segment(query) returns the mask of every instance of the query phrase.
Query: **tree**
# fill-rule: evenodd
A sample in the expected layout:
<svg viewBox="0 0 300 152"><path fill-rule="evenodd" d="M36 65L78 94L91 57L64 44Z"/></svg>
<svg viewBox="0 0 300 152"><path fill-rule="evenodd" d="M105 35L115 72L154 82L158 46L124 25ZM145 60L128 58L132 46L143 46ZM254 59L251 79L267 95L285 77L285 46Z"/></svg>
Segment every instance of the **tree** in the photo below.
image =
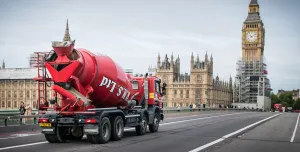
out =
<svg viewBox="0 0 300 152"><path fill-rule="evenodd" d="M275 106L273 105L281 102L278 97L278 96L272 93L271 96L271 108L272 108Z"/></svg>
<svg viewBox="0 0 300 152"><path fill-rule="evenodd" d="M298 98L295 102L293 108L295 110L300 110L300 98Z"/></svg>
<svg viewBox="0 0 300 152"><path fill-rule="evenodd" d="M280 105L281 103L282 107L288 107L288 103L286 102L281 102Z"/></svg>
<svg viewBox="0 0 300 152"><path fill-rule="evenodd" d="M292 92L284 92L280 94L279 97L280 102L286 102L287 104L287 106L291 106L291 108L294 104L293 96Z"/></svg>

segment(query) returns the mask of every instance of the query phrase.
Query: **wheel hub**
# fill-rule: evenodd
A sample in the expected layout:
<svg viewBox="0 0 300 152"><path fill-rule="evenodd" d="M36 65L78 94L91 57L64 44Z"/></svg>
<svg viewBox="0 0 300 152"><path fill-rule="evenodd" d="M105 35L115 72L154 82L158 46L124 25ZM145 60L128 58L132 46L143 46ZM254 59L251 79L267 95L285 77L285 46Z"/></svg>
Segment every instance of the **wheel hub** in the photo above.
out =
<svg viewBox="0 0 300 152"><path fill-rule="evenodd" d="M102 133L104 137L104 138L108 138L108 133L109 129L107 124L106 124L103 126Z"/></svg>
<svg viewBox="0 0 300 152"><path fill-rule="evenodd" d="M122 125L119 121L117 124L116 131L118 136L119 135L120 137L122 130Z"/></svg>
<svg viewBox="0 0 300 152"><path fill-rule="evenodd" d="M159 120L155 117L154 121L154 125L157 130L159 124Z"/></svg>

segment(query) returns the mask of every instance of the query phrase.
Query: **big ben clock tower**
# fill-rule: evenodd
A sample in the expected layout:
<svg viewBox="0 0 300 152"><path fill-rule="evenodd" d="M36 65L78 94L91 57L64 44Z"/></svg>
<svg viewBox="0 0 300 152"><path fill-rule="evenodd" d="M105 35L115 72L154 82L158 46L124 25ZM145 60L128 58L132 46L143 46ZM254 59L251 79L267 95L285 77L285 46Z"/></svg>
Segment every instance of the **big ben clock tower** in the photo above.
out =
<svg viewBox="0 0 300 152"><path fill-rule="evenodd" d="M265 31L263 23L260 17L259 8L259 4L258 6L257 0L251 0L251 1L248 8L248 15L243 25L242 34L242 60L247 61L258 60L256 61L261 60L261 58L264 54L264 45Z"/></svg>
<svg viewBox="0 0 300 152"><path fill-rule="evenodd" d="M269 79L267 77L267 65L264 60L265 30L264 25L261 19L260 14L260 9L257 0L251 0L248 9L248 15L246 19L243 24L242 35L242 59L237 62L237 72L236 79L234 87L234 105L240 106L242 107L246 105L250 108L267 110L271 108L270 96L270 92L271 88Z"/></svg>

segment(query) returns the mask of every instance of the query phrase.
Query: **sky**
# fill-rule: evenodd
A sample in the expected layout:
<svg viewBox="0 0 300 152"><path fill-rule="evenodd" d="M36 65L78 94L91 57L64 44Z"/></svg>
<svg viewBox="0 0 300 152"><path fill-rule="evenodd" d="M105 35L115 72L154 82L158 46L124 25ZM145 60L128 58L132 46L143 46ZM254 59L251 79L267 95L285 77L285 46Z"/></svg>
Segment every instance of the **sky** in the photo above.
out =
<svg viewBox="0 0 300 152"><path fill-rule="evenodd" d="M204 60L205 53L212 54L214 62L214 77L218 76L223 80L228 80L230 76L234 77L236 73L236 63L242 54L241 42L242 26L247 16L249 0L129 0L57 0L0 0L0 60L4 59L7 68L24 68L29 67L28 59L31 53L41 51L51 51L51 41L59 41L63 39L67 18L69 23L71 39L76 41L75 47L88 49L92 52L108 55L125 69L133 69L135 73L146 73L150 64L156 67L158 52L162 59L166 53L169 57L173 53L176 58L179 54L181 65L181 73L190 72L190 56L199 54L200 60ZM287 90L300 88L300 33L299 29L300 21L300 0L258 0L260 7L260 14L266 28L265 51L265 56L272 88L276 93L279 88Z"/></svg>

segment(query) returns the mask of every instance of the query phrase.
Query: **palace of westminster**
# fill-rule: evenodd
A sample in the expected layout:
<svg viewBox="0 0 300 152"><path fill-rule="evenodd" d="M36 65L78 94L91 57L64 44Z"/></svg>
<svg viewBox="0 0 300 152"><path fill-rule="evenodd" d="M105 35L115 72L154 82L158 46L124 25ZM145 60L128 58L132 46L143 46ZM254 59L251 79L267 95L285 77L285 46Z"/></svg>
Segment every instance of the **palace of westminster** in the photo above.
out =
<svg viewBox="0 0 300 152"><path fill-rule="evenodd" d="M157 64L155 74L167 85L166 90L166 94L164 97L164 107L188 107L191 105L195 106L216 107L223 105L225 106L230 105L234 102L254 103L256 99L251 97L247 98L242 97L236 98L241 94L246 92L248 88L242 88L242 84L240 80L238 84L234 83L231 75L228 81L221 81L218 76L213 77L213 57L206 54L205 53L203 61L200 60L198 55L196 56L191 52L190 65L190 73L181 74L180 67L180 60L179 56L175 59L172 53L169 59L168 55L162 56L158 55ZM33 66L37 62L35 54L30 56L30 68L5 68L4 59L0 71L0 110L5 110L18 109L21 102L28 103L34 108L37 108L38 92L37 82L32 78L37 77L38 70ZM257 0L251 0L248 11L248 17L244 23L242 37L243 44L242 53L243 63L245 59L247 62L253 58L253 60L258 60L263 56L264 38L264 28L260 19ZM48 86L46 98L51 99L53 93L49 86ZM67 23L64 39L70 39L68 23ZM246 35L248 29L250 34ZM263 80L268 80L265 76ZM244 89L242 93L238 91ZM246 93L244 97L248 97Z"/></svg>
<svg viewBox="0 0 300 152"><path fill-rule="evenodd" d="M167 54L162 62L161 61L160 55L158 56L157 67L157 76L161 79L162 83L167 83L166 95L164 98L165 106L170 107L188 107L190 104L198 106L204 105L211 106L215 106L220 104L225 105L232 103L233 93L232 77L228 82L224 81L220 81L218 75L214 80L213 75L213 56L208 57L207 52L205 55L204 61L200 61L199 56L195 57L192 53L190 61L190 73L180 74L180 60L179 56L175 61L172 53L170 61L168 59Z"/></svg>

